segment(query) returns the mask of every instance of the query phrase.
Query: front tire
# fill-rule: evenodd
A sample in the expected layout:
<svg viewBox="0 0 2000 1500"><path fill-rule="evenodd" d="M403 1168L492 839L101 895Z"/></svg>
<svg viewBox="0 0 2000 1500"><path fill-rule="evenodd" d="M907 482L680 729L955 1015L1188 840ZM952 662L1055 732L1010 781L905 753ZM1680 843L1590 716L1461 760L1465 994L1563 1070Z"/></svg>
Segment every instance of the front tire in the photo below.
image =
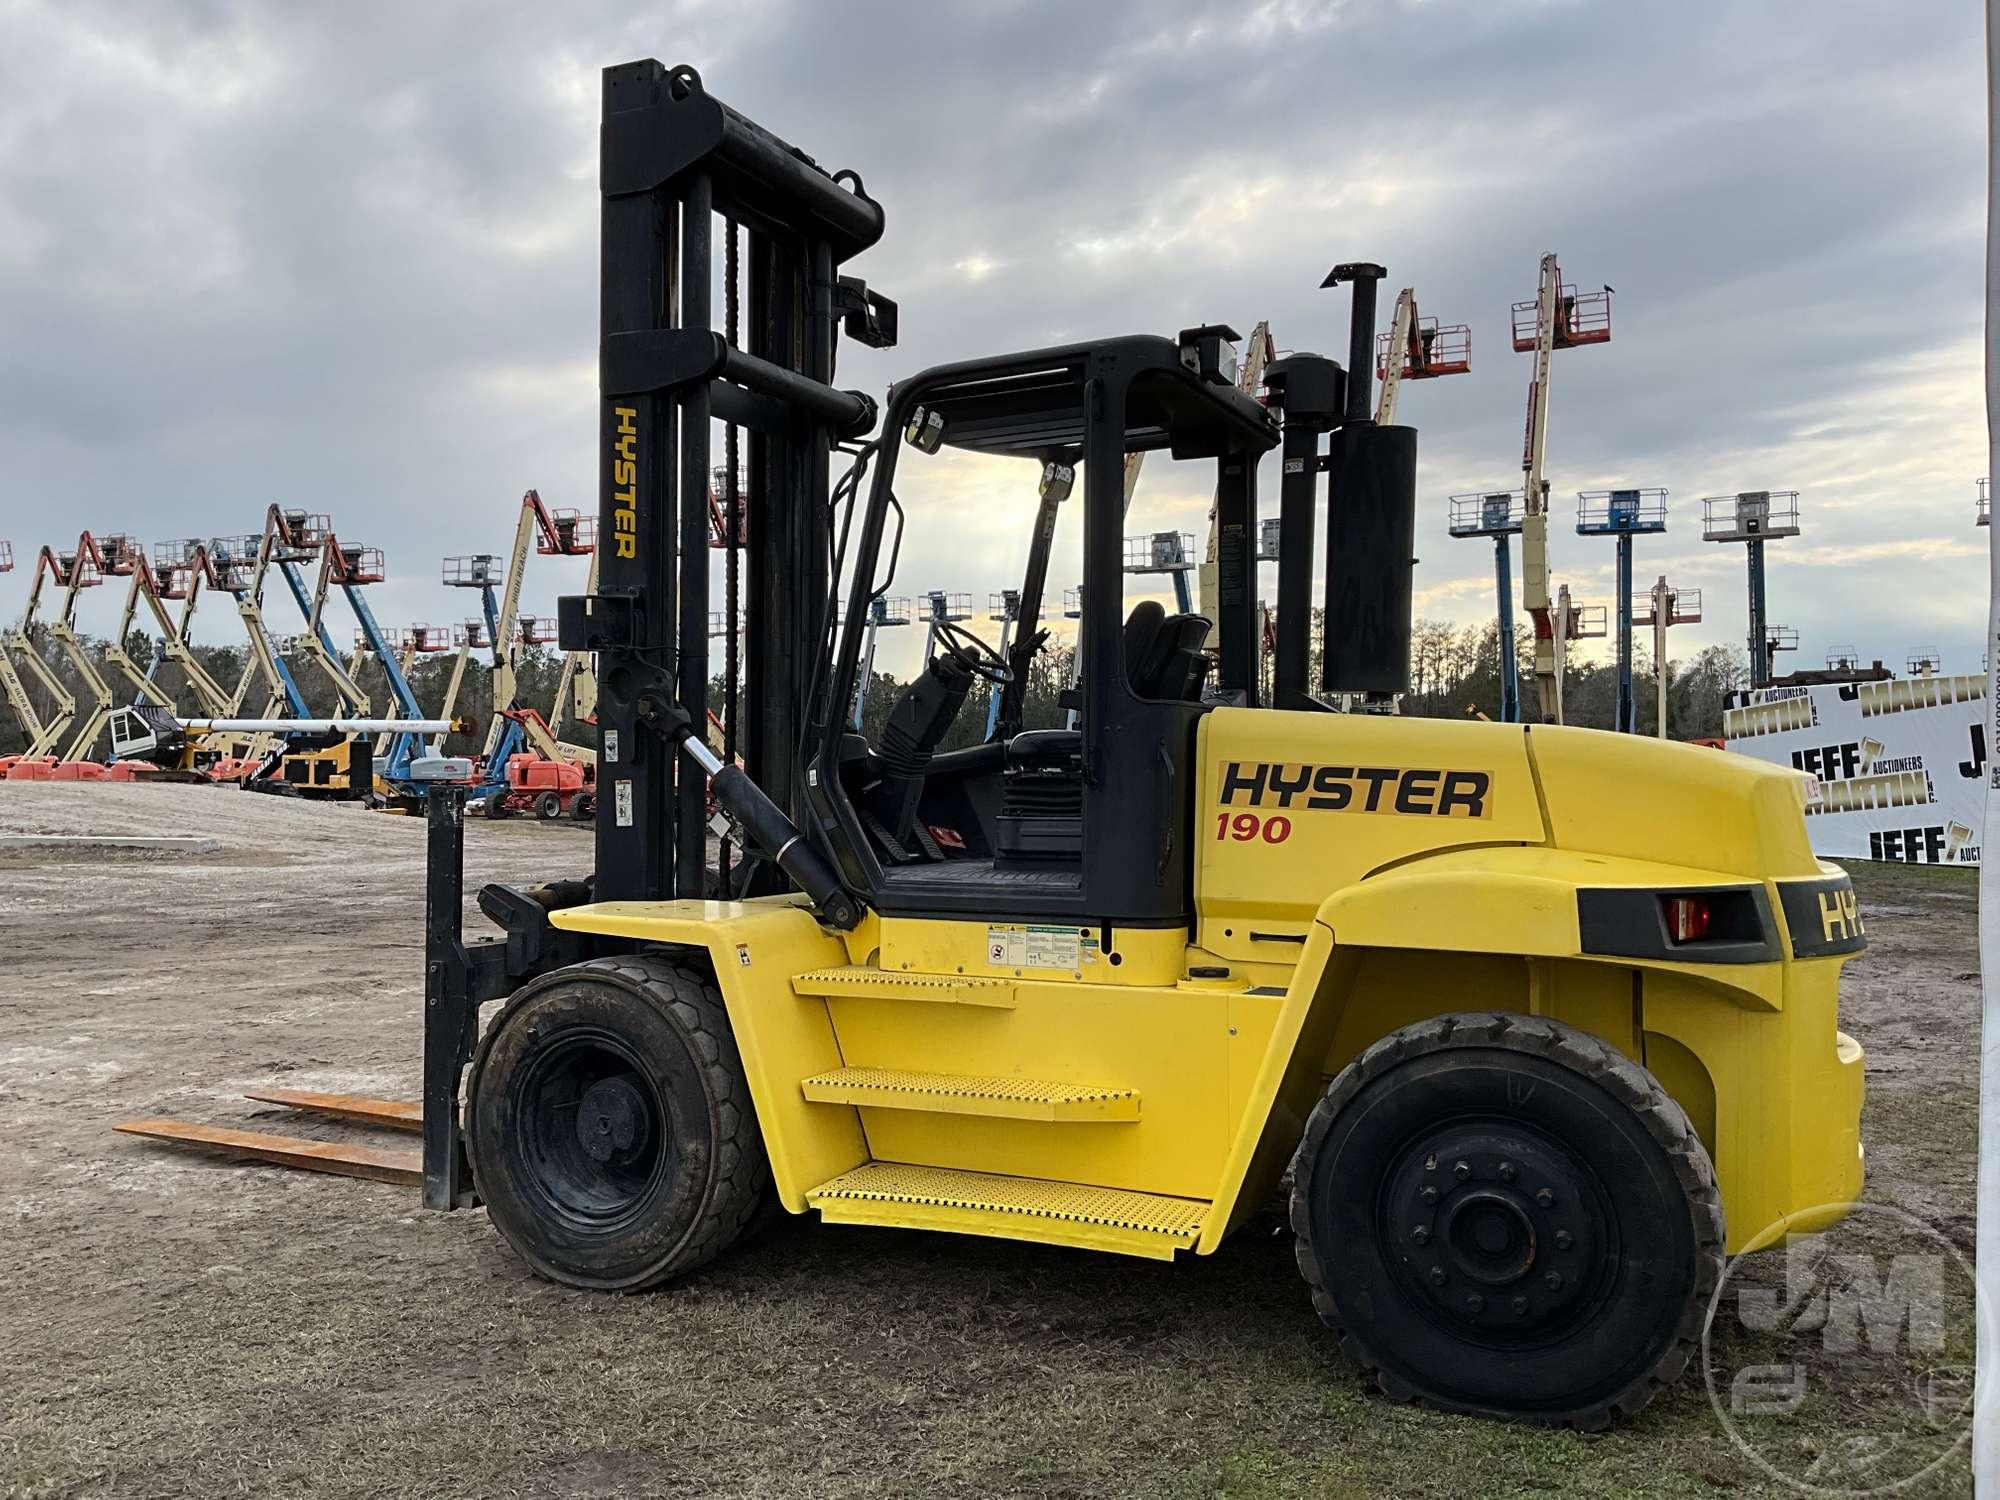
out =
<svg viewBox="0 0 2000 1500"><path fill-rule="evenodd" d="M533 805L535 816L542 821L555 821L563 815L562 797L555 791L545 791L537 795Z"/></svg>
<svg viewBox="0 0 2000 1500"><path fill-rule="evenodd" d="M1723 1261L1723 1216L1712 1165L1684 1114L1652 1076L1601 1040L1554 1021L1512 1013L1446 1015L1405 1028L1372 1045L1335 1080L1310 1117L1297 1160L1291 1214L1301 1266L1321 1317L1339 1336L1342 1349L1390 1396L1450 1410L1594 1429L1634 1413L1681 1374L1695 1346Z"/></svg>
<svg viewBox="0 0 2000 1500"><path fill-rule="evenodd" d="M721 1254L753 1219L768 1184L768 1166L744 1074L719 993L704 965L649 954L589 961L539 978L516 994L483 1037L472 1070L466 1109L467 1145L476 1187L501 1235L540 1275L568 1286L636 1291L682 1276Z"/></svg>

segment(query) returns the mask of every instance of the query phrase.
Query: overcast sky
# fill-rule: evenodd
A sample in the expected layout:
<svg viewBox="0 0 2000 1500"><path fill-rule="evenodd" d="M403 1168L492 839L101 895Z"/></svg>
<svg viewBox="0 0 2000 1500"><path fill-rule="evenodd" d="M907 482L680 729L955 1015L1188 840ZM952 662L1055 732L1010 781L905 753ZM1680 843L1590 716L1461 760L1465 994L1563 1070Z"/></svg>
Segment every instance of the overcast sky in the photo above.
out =
<svg viewBox="0 0 2000 1500"><path fill-rule="evenodd" d="M1581 600L1609 601L1612 545L1571 533L1576 490L1631 483L1669 488L1670 533L1639 542L1637 573L1703 589L1706 621L1675 632L1674 655L1744 634L1743 551L1700 542L1700 496L1748 488L1798 489L1805 534L1771 549L1771 614L1801 632L1800 666L1849 643L1901 669L1908 648L1937 648L1953 671L1979 667L1986 533L1974 527L1974 480L1986 469L1980 382L1984 116L1980 16L1975 4L1363 3L1053 3L257 4L0 0L0 533L20 554L88 528L158 538L256 530L271 499L332 513L342 538L384 547L392 576L374 595L385 624L458 619L469 599L437 585L443 554L507 548L520 492L594 508L598 69L642 56L697 65L711 91L833 168L854 167L887 210L886 238L851 267L902 304L902 345L879 354L844 346L840 381L875 389L931 363L1078 337L1269 319L1279 345L1343 356L1346 294L1316 290L1333 262L1373 258L1427 311L1472 326L1473 373L1406 388L1401 415L1420 429L1418 613L1467 623L1491 617L1491 549L1445 535L1448 495L1517 483L1528 357L1510 352L1507 317L1551 249L1579 285L1617 287L1613 343L1556 355L1549 438L1555 570ZM915 518L898 591L991 591L1016 580L1032 495L1022 468L961 463L937 487L954 504ZM1149 466L1131 528L1206 526L1193 474ZM581 565L546 559L527 580L527 608L581 587ZM110 587L86 598L79 625L104 632L118 609ZM0 581L0 613L20 610L26 566ZM235 640L233 615L210 608L197 635Z"/></svg>

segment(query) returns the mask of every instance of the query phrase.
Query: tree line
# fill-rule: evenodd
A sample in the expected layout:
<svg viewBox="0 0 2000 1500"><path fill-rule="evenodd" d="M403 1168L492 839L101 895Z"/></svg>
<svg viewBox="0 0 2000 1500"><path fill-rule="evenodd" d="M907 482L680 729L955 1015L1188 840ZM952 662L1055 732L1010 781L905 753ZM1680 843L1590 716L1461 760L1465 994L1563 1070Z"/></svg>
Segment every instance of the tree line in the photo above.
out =
<svg viewBox="0 0 2000 1500"><path fill-rule="evenodd" d="M1411 689L1399 701L1403 716L1434 718L1500 717L1499 631L1497 623L1458 627L1439 620L1417 621L1412 632ZM1741 652L1712 644L1685 658L1669 660L1667 737L1679 740L1720 737L1727 694L1746 685L1747 671ZM1614 725L1617 689L1616 660L1584 661L1572 655L1564 677L1564 722L1608 730ZM1051 641L1036 658L1024 695L1024 728L1056 727L1065 721L1061 698L1074 672L1074 646ZM1657 697L1649 629L1635 630L1633 672L1637 733L1653 735L1657 726ZM942 749L956 749L984 739L990 688L977 680ZM1533 672L1533 625L1524 617L1515 631L1522 720L1542 722ZM875 672L864 701L863 732L874 742L905 683L889 673ZM1321 610L1313 610L1308 679L1317 683L1320 659ZM1261 701L1271 701L1271 656L1261 654Z"/></svg>

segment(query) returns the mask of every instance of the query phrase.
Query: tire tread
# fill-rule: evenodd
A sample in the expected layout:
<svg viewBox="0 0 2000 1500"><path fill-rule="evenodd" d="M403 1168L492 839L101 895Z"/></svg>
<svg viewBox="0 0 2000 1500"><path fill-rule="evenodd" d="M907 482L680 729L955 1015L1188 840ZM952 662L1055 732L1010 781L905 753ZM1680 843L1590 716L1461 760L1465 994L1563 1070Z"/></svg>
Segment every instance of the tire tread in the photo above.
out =
<svg viewBox="0 0 2000 1500"><path fill-rule="evenodd" d="M723 1002L704 955L680 950L651 950L636 954L596 958L557 972L565 977L607 977L640 993L686 1037L689 1055L702 1079L714 1132L715 1162L698 1215L695 1232L681 1240L672 1254L639 1280L618 1289L633 1292L651 1289L706 1265L728 1249L754 1220L770 1191L770 1169L741 1060ZM469 1073L465 1108L466 1133L470 1140L478 1088L494 1042L515 1014L539 993L542 986L532 983L510 998L481 1036Z"/></svg>
<svg viewBox="0 0 2000 1500"><path fill-rule="evenodd" d="M1627 1107L1666 1154L1690 1206L1698 1262L1696 1283L1673 1340L1657 1364L1602 1401L1546 1421L1550 1424L1594 1431L1637 1414L1652 1398L1679 1378L1693 1354L1723 1266L1724 1217L1712 1162L1685 1113L1651 1074L1601 1038L1553 1020L1514 1012L1491 1011L1446 1014L1406 1026L1369 1045L1328 1087L1309 1116L1295 1161L1289 1218L1297 1239L1297 1259L1319 1317L1334 1332L1342 1353L1392 1399L1449 1411L1519 1416L1457 1402L1419 1390L1383 1367L1379 1358L1344 1321L1324 1267L1338 1263L1314 1244L1309 1196L1318 1154L1338 1114L1366 1085L1412 1057L1463 1048L1508 1050L1554 1062L1596 1083Z"/></svg>

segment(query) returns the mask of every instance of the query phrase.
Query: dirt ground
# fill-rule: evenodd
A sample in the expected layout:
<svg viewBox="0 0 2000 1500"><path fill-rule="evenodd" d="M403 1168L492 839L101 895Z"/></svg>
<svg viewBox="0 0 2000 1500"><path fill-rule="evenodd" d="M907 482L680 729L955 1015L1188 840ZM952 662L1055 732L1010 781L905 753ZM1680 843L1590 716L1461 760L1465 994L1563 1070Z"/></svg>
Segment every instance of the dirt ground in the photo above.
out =
<svg viewBox="0 0 2000 1500"><path fill-rule="evenodd" d="M1686 1381L1626 1428L1596 1437L1439 1416L1393 1405L1363 1387L1316 1322L1275 1216L1238 1235L1216 1256L1169 1266L991 1241L789 1222L673 1291L628 1297L575 1294L534 1280L477 1212L426 1214L411 1190L229 1162L111 1134L113 1120L151 1114L355 1139L364 1131L308 1125L245 1101L244 1090L274 1085L415 1098L418 1084L423 831L419 822L203 787L0 786L0 831L210 833L222 848L201 856L0 856L0 1182L0 1496L453 1496L977 1494L1743 1495L1784 1492L1726 1438L1697 1380ZM1874 948L1846 977L1842 1021L1868 1048L1869 1201L1907 1208L1972 1252L1978 1006L1974 881L1965 871L1856 869ZM584 830L519 821L469 827L467 884L583 873L590 847ZM1918 1493L1969 1494L1966 1465L1954 1457ZM1865 1390L1826 1429L1866 1429L1876 1407Z"/></svg>

